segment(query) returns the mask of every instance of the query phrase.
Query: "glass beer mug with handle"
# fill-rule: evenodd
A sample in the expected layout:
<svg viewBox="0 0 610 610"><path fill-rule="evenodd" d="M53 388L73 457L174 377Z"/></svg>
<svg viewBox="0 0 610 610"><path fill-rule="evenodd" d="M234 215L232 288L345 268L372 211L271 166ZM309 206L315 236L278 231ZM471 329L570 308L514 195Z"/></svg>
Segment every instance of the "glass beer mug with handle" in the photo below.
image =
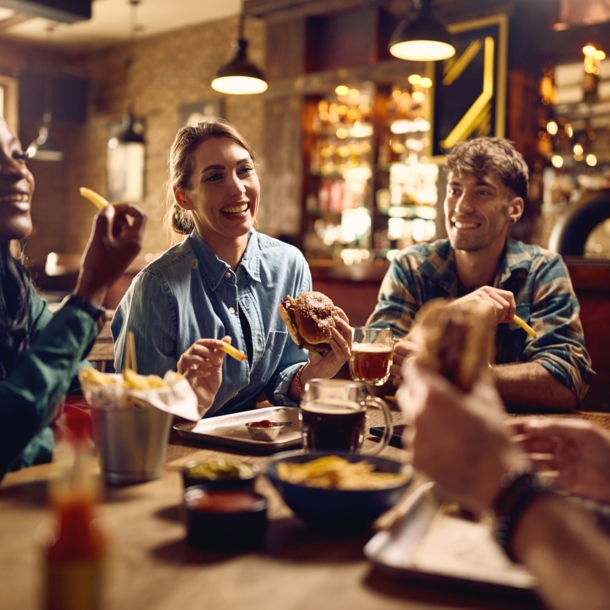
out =
<svg viewBox="0 0 610 610"><path fill-rule="evenodd" d="M391 437L393 429L391 413L386 402L381 399L368 395L366 384L355 381L332 379L314 379L306 382L301 401L301 414L303 446L305 451L324 450L335 450L356 453L361 449L366 433L366 414L367 406L374 406L382 410L385 421L384 433L375 448L367 455L376 455L387 445Z"/></svg>
<svg viewBox="0 0 610 610"><path fill-rule="evenodd" d="M362 327L354 327L352 331L352 344L349 365L352 379L363 382L370 385L381 386L389 379L393 356L393 340L392 331L388 328Z"/></svg>

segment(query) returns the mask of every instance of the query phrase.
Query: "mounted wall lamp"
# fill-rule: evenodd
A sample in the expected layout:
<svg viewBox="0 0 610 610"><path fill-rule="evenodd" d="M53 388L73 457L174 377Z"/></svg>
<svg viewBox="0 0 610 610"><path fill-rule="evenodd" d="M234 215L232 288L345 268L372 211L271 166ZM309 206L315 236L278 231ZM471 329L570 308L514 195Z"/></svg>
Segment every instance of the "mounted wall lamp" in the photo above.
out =
<svg viewBox="0 0 610 610"><path fill-rule="evenodd" d="M419 11L415 19L406 19L401 22L392 35L389 45L389 50L391 54L400 59L418 61L437 61L451 58L456 52L456 46L453 38L442 24L432 16L432 0L419 0Z"/></svg>
<svg viewBox="0 0 610 610"><path fill-rule="evenodd" d="M32 141L26 150L28 158L40 161L60 161L64 159L64 154L56 144L55 144L50 137L51 112L44 112L42 120L42 124L39 130L37 138Z"/></svg>
<svg viewBox="0 0 610 610"><path fill-rule="evenodd" d="M108 141L107 160L108 195L111 201L140 202L144 197L145 151L144 125L143 120L135 115L133 108L133 85L129 83L128 112L114 128ZM129 74L133 61L133 49L136 34L138 30L137 19L137 8L141 0L127 0L131 7L130 49L129 57L126 63L126 69Z"/></svg>
<svg viewBox="0 0 610 610"><path fill-rule="evenodd" d="M245 15L241 13L239 20L238 40L233 41L233 45L236 50L236 54L232 60L217 71L216 78L212 81L211 85L214 90L222 93L236 95L258 94L267 90L268 85L261 71L247 59L246 49L249 42L244 37L244 23Z"/></svg>

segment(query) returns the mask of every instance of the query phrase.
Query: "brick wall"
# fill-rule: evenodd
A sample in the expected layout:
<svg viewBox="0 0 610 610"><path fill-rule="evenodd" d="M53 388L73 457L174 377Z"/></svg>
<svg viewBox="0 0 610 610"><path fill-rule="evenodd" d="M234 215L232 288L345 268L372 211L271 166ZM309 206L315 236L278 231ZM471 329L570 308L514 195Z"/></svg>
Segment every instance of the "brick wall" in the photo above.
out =
<svg viewBox="0 0 610 610"><path fill-rule="evenodd" d="M128 108L128 96L132 97L136 114L145 117L146 161L145 198L141 204L150 217L140 263L147 262L165 250L171 242L162 221L165 212L164 193L167 154L180 124L181 105L220 98L224 99L225 118L234 124L258 151L262 150L263 126L263 100L256 96L224 96L214 91L210 85L216 70L230 59L233 53L229 42L237 35L236 17L195 26L138 41L133 48L133 65L127 73L125 65L130 45L122 45L80 57L52 56L43 50L23 45L8 45L9 52L3 55L0 72L14 75L18 70L35 62L51 70L68 67L91 78L87 124L53 123L53 137L65 153L65 159L60 163L29 162L37 182L33 215L35 231L27 247L28 256L35 264L43 264L48 252L80 253L86 243L95 209L79 195L78 188L84 185L106 195L105 159L109 125L121 118ZM260 66L264 66L264 22L250 19L246 24L246 37L249 41L249 59ZM21 121L20 135L25 147L37 132L36 121ZM259 153L260 174L264 174L264 160Z"/></svg>

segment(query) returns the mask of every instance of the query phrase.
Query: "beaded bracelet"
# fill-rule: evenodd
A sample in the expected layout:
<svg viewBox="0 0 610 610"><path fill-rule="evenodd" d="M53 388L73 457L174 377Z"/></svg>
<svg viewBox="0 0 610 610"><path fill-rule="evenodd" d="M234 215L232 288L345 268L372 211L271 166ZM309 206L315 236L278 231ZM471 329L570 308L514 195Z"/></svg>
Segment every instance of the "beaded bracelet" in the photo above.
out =
<svg viewBox="0 0 610 610"><path fill-rule="evenodd" d="M508 475L502 484L503 488L494 505L493 509L495 516L495 539L510 559L515 562L517 561L510 550L511 539L520 517L525 509L535 497L550 493L551 489L540 481L536 474L528 471Z"/></svg>

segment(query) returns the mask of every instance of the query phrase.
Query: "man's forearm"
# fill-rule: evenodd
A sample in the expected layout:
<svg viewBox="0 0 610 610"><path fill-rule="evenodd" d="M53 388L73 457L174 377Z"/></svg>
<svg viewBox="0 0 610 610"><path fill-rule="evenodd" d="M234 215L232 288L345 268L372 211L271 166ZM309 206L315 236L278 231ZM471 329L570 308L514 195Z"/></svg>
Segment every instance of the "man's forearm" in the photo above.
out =
<svg viewBox="0 0 610 610"><path fill-rule="evenodd" d="M534 500L521 516L511 542L511 549L515 557L525 565L539 580L538 588L541 595L553 610L572 610L579 608L590 610L606 610L610 599L610 539L598 529L596 516L568 505L557 497L545 496Z"/></svg>
<svg viewBox="0 0 610 610"><path fill-rule="evenodd" d="M541 410L564 411L571 411L576 407L577 401L575 394L558 380L541 365L536 363L517 363L505 365L494 365L491 371L492 377L498 390L504 401L508 405L531 407Z"/></svg>

